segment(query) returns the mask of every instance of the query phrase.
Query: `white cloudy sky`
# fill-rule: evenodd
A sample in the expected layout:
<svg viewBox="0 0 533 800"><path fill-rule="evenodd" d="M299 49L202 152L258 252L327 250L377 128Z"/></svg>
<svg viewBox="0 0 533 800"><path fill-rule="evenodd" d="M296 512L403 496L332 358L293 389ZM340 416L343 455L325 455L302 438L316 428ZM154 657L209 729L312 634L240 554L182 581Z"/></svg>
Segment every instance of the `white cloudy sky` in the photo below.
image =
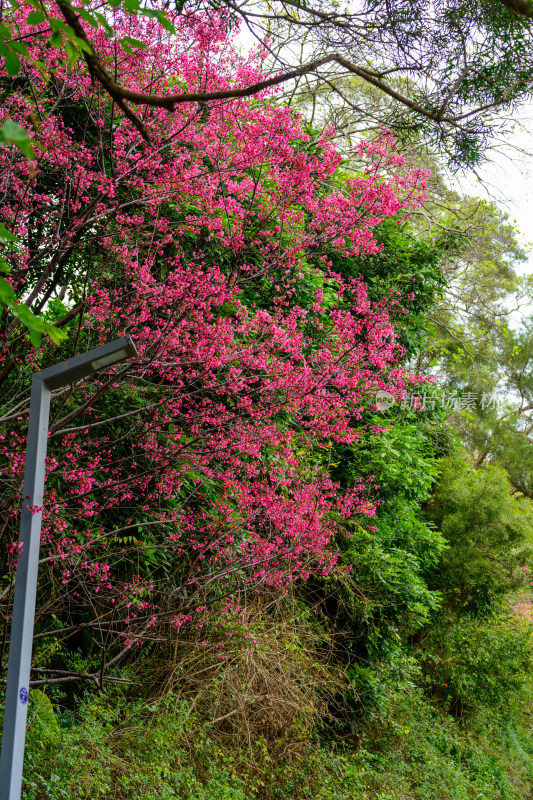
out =
<svg viewBox="0 0 533 800"><path fill-rule="evenodd" d="M465 193L492 199L509 214L510 218L515 221L520 233L519 238L530 255L529 262L523 265L519 272L533 273L533 109L529 109L528 114L532 119L524 119L514 132L506 138L506 144L491 152L489 160L478 172L481 183L473 173L459 176L458 180Z"/></svg>

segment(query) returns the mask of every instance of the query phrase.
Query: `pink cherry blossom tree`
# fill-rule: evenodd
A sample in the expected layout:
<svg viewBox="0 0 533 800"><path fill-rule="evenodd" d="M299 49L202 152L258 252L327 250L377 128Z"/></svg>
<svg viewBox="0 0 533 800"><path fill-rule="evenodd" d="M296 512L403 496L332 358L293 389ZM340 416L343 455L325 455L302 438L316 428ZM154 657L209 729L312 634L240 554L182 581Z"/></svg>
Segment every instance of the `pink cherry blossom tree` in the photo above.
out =
<svg viewBox="0 0 533 800"><path fill-rule="evenodd" d="M334 273L328 254L347 256L378 251L372 229L387 217L402 216L422 198L425 174L406 170L389 133L359 147L360 170L349 174L331 141L332 131L310 131L292 109L277 105L273 94L180 106L173 112L150 107L140 110L149 142L90 77L82 63L70 63L63 52L33 38L23 80L8 81L2 116L33 127L34 162L13 148L0 149L1 220L20 242L5 254L12 268L8 279L18 296L69 334L56 349L49 343L34 351L18 321L3 313L0 335L3 406L1 436L4 574L13 574L30 376L36 370L128 331L139 349L139 359L56 394L52 409L37 632L39 639L92 631L91 669L83 676L102 681L108 668L134 647L186 625L201 628L208 613L235 613L241 594L267 587L282 593L291 582L335 568L334 534L360 515L373 515L372 479L347 490L332 482L322 453L334 442L355 443L368 426L367 412L378 389L401 397L408 385L425 379L405 371L388 309L403 300L394 293L375 305L357 275ZM157 23L114 12L115 40L95 32L100 59L139 92L159 92L172 85L198 92L206 80L212 88L249 84L259 77L259 52L243 58L232 46L218 16L192 16L177 21L177 35L167 35ZM36 681L70 681L81 677L77 671L43 669ZM1 593L4 627L9 621L12 582ZM24 4L19 11L21 37L28 28Z"/></svg>

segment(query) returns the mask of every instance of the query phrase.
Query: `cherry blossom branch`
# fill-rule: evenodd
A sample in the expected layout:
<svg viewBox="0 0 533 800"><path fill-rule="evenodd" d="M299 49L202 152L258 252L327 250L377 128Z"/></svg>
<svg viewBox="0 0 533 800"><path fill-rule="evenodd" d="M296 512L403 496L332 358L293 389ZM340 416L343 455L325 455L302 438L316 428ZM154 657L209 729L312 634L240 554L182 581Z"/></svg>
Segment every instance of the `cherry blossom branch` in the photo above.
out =
<svg viewBox="0 0 533 800"><path fill-rule="evenodd" d="M457 118L443 116L443 107L437 112L430 111L385 83L380 79L379 74L356 65L338 53L331 53L301 66L255 83L247 87L215 91L181 93L165 96L152 95L134 91L118 85L110 76L88 39L74 8L65 0L57 0L57 4L66 21L79 37L87 43L91 52L82 51L92 79L98 81L121 108L146 141L150 141L150 136L145 126L137 116L126 106L125 101L173 111L178 104L194 102L203 103L213 100L233 99L250 97L275 86L315 72L321 67L329 63L336 63L352 74L356 75L407 107L425 117L438 122L445 121L457 125Z"/></svg>

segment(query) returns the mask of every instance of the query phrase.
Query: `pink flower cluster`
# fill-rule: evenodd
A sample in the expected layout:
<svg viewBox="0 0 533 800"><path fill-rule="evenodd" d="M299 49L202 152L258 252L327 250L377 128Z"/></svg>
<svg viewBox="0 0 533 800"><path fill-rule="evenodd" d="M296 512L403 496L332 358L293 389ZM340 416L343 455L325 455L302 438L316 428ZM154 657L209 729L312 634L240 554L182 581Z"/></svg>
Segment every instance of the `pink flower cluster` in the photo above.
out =
<svg viewBox="0 0 533 800"><path fill-rule="evenodd" d="M25 65L34 93L14 88L0 113L0 121L10 116L26 126L35 118L34 96L38 96L41 115L32 132L38 157L30 164L13 148L0 149L1 220L19 235L25 246L11 252L13 287L30 302L44 306L55 289L72 282L84 290L84 316L75 333L80 347L90 347L127 332L133 336L141 356L120 378L108 372L88 381L61 412L52 429L43 533L44 550L72 601L107 608L129 625L128 645L152 626L160 616L179 629L203 613L189 598L231 594L237 585L285 587L294 580L328 572L336 562L332 538L350 519L375 513L363 481L347 491L331 480L318 454L336 443L356 444L365 428L362 419L378 389L401 397L408 384L424 380L399 366L402 354L386 309L397 297L373 305L361 281L334 273L327 255L334 250L345 257L378 252L372 229L387 217L404 214L423 197L425 173L405 169L389 132L359 148L361 171L352 179L339 177L340 156L328 130L314 139L291 108L277 106L266 94L254 99L179 105L175 111L137 109L152 138L148 145L90 79L81 63L73 67L25 22L28 9L23 2L17 14L33 58L44 62L54 77L48 85L32 63ZM128 88L160 93L246 85L259 77L259 60L245 60L233 49L218 15L181 18L175 38L152 22L113 10L115 36L133 35L147 46L130 54L114 39L93 33L99 52ZM14 481L23 468L23 439L15 425L0 442L9 475ZM45 363L45 350L26 354L26 367L34 371Z"/></svg>

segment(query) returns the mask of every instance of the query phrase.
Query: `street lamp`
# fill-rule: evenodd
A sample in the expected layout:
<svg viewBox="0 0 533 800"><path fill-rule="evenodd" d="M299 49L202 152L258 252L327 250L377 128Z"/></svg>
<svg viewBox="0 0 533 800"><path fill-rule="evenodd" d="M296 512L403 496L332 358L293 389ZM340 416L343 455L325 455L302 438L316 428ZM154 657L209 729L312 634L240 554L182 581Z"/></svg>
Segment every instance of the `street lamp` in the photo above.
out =
<svg viewBox="0 0 533 800"><path fill-rule="evenodd" d="M0 800L20 800L21 791L34 623L41 528L41 509L43 499L51 390L60 388L87 377L97 371L122 361L138 353L130 336L125 336L34 374L32 381L19 540L20 551L17 562L13 611L0 763Z"/></svg>

